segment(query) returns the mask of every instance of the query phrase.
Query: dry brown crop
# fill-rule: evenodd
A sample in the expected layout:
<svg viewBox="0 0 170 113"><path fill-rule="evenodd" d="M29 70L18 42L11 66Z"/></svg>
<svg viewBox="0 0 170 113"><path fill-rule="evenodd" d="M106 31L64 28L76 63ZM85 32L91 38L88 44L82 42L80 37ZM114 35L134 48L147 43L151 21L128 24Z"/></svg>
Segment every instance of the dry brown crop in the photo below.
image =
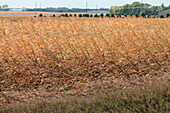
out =
<svg viewBox="0 0 170 113"><path fill-rule="evenodd" d="M170 18L161 19L126 18L79 18L71 17L67 18L61 17L53 18L47 17L43 18L23 17L0 17L0 90L21 91L31 89L42 89L50 91L66 91L74 89L82 89L80 88L88 89L95 85L96 87L113 86L120 83L114 81L117 78L133 78L143 76L159 75L170 72Z"/></svg>

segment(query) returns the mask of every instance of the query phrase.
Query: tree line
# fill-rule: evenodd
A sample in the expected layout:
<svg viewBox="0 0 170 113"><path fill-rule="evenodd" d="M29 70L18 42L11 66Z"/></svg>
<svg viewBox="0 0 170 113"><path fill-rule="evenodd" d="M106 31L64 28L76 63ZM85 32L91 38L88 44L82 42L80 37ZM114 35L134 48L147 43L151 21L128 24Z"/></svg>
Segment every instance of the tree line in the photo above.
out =
<svg viewBox="0 0 170 113"><path fill-rule="evenodd" d="M10 7L6 4L1 6L0 7L1 8L6 8Z"/></svg>
<svg viewBox="0 0 170 113"><path fill-rule="evenodd" d="M165 6L163 3L161 6L151 6L153 5L146 3L134 2L131 4L126 4L122 6L118 6L110 7L112 8L108 11L112 14L121 15L138 15L142 16L149 15L158 15L158 12L165 10L170 8L170 4L169 6Z"/></svg>
<svg viewBox="0 0 170 113"><path fill-rule="evenodd" d="M82 13L78 14L70 14L66 13L64 14L57 15L55 14L51 15L51 17L91 17L102 18L106 17L113 18L118 18L131 17L129 16L133 17L137 17L135 18L141 17L145 17L143 16L141 16L137 14L135 15L130 16L132 15L122 15L118 14L118 15L108 13L104 14L105 13L97 14L87 14L89 13L85 14L80 14ZM47 17L45 15L41 14L39 14L39 17ZM154 16L145 16L146 19L147 18L152 18L150 17L155 18ZM170 14L169 14L165 17L170 17ZM162 15L160 18L164 18Z"/></svg>
<svg viewBox="0 0 170 113"><path fill-rule="evenodd" d="M70 14L66 13L64 14L56 15L54 14L50 16L53 17L57 17L55 16L60 17L102 17L100 18L107 17L119 17L117 16L116 15L107 13L107 14L102 13L100 14L87 14L89 13L85 14L80 14L82 13L78 14ZM39 17L43 17L46 15L40 14Z"/></svg>
<svg viewBox="0 0 170 113"><path fill-rule="evenodd" d="M104 11L108 12L109 8L105 8L95 9L90 9L76 8L70 8L72 9L65 7L60 7L56 8L50 7L48 8L39 8L27 9L27 11L36 11L51 12L87 12L92 11L97 12Z"/></svg>

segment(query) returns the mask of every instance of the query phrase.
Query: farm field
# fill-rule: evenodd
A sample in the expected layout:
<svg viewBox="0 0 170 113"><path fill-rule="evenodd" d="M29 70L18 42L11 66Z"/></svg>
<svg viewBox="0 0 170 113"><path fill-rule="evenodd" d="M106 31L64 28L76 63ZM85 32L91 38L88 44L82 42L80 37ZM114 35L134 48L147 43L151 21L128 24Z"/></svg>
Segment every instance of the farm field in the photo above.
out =
<svg viewBox="0 0 170 113"><path fill-rule="evenodd" d="M18 103L23 103L34 100L55 99L69 95L70 96L82 96L91 95L101 91L102 90L117 90L136 87L136 86L141 87L153 84L158 84L167 81L166 83L168 84L170 69L170 18L166 18L162 19L158 18L131 18L133 17L125 18L89 18L67 17L69 18L61 17L35 17L17 17L11 16L9 17L5 16L0 18L0 105Z"/></svg>
<svg viewBox="0 0 170 113"><path fill-rule="evenodd" d="M13 16L23 16L21 17L26 16L26 17L31 16L38 16L40 14L47 15L45 16L50 16L54 14L56 15L60 15L62 13L50 12L42 12L36 11L38 12L34 12L24 11L26 12L22 11L0 11L0 16L7 16L5 17Z"/></svg>
<svg viewBox="0 0 170 113"><path fill-rule="evenodd" d="M76 14L77 14L78 17L78 14L93 14L93 15L97 13L87 13L73 12L74 13L68 12L46 12L36 11L38 12L30 11L32 12L28 11L0 11L0 16L4 16L9 17L10 16L15 17L13 16L17 17L16 16L22 17L25 16L26 17L31 16L29 17L34 16L40 16L38 15L43 14L45 16L52 16L54 13L56 16L60 16L62 14L73 14L71 15ZM98 14L100 14L99 12Z"/></svg>

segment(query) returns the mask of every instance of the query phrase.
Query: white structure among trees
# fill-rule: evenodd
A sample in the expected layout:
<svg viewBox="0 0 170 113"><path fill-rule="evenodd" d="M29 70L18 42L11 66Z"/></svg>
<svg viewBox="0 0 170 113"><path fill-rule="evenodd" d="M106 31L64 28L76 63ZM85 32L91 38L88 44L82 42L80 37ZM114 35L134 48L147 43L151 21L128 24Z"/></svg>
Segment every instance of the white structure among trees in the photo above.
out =
<svg viewBox="0 0 170 113"><path fill-rule="evenodd" d="M158 13L158 17L162 16L166 17L168 13L169 15L170 13L170 9L166 10L165 10Z"/></svg>

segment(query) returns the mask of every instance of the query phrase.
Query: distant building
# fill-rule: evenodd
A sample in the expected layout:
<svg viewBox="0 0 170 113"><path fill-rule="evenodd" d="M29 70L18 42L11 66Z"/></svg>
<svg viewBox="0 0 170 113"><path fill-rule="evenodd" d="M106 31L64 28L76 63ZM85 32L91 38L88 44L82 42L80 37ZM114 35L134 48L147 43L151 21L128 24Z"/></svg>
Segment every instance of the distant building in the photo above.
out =
<svg viewBox="0 0 170 113"><path fill-rule="evenodd" d="M165 10L158 13L158 17L160 17L162 14L165 18L168 13L170 14L170 9L166 10Z"/></svg>
<svg viewBox="0 0 170 113"><path fill-rule="evenodd" d="M27 9L25 8L11 8L7 11L27 11Z"/></svg>

